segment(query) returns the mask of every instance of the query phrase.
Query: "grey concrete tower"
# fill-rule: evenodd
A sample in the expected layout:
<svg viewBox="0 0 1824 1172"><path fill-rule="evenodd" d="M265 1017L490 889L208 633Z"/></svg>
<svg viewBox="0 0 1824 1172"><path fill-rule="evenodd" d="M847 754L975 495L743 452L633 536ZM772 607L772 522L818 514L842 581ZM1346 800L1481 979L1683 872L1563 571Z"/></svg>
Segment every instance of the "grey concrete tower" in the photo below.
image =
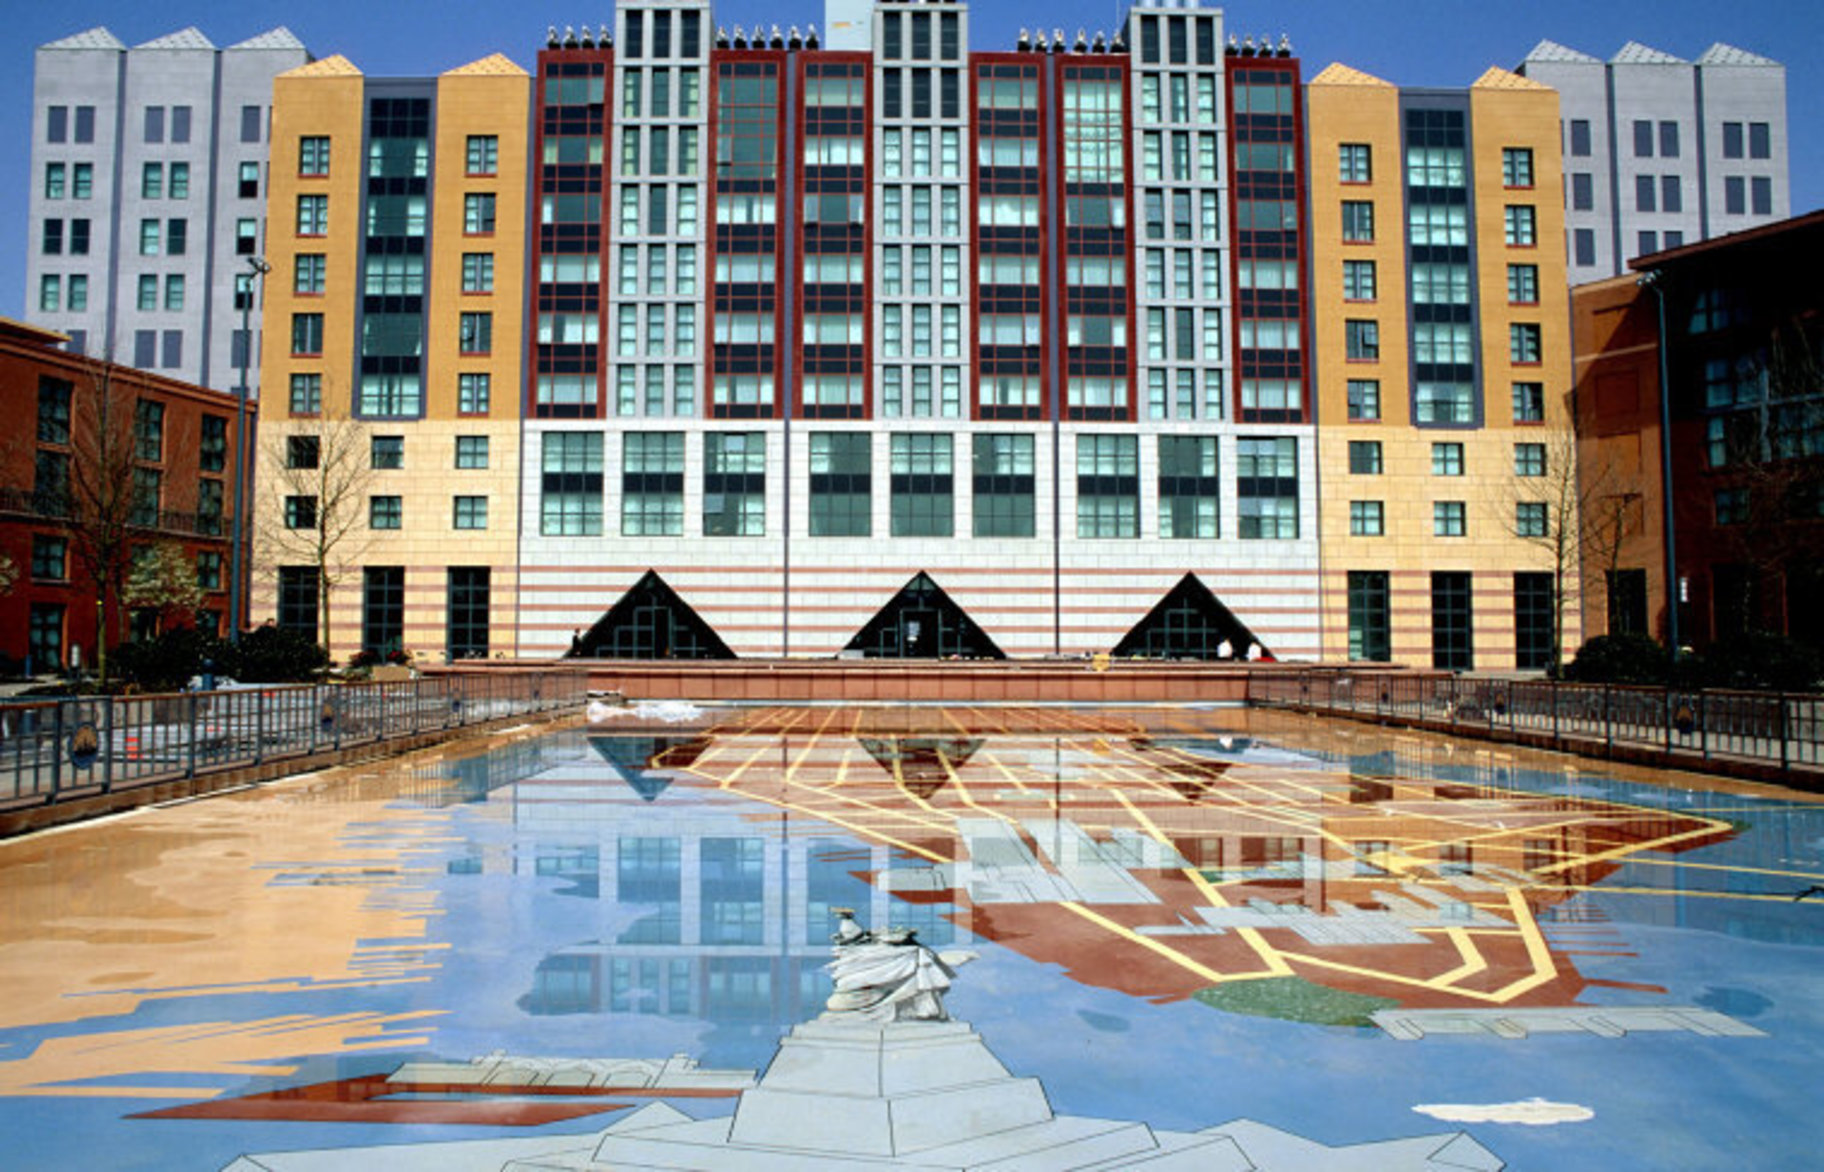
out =
<svg viewBox="0 0 1824 1172"><path fill-rule="evenodd" d="M30 321L71 335L74 348L226 391L238 384L243 341L237 288L263 244L268 129L273 76L310 60L302 42L282 27L220 50L194 27L129 48L103 27L39 47L35 61L26 302ZM258 305L250 317L257 331Z"/></svg>
<svg viewBox="0 0 1824 1172"><path fill-rule="evenodd" d="M1780 220L1791 214L1784 67L1777 62L1718 42L1692 62L1631 41L1606 62L1548 40L1539 42L1516 72L1560 90L1563 123L1568 270L1573 284L1620 274L1632 257Z"/></svg>

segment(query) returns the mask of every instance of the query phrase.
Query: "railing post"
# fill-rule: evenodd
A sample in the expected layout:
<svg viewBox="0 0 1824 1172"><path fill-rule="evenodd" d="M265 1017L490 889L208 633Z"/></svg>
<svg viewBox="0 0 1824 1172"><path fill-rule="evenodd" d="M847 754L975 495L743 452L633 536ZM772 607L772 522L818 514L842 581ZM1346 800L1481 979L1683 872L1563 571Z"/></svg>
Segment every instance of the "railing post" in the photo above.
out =
<svg viewBox="0 0 1824 1172"><path fill-rule="evenodd" d="M265 721L264 688L256 688L254 692L255 710L255 727L253 757L253 764L258 765L263 762L263 748Z"/></svg>
<svg viewBox="0 0 1824 1172"><path fill-rule="evenodd" d="M1603 740L1607 751L1612 757L1613 747L1613 737L1611 703L1611 685L1605 683L1602 688Z"/></svg>
<svg viewBox="0 0 1824 1172"><path fill-rule="evenodd" d="M1561 740L1560 731L1560 681L1554 677L1550 682L1549 693L1552 713L1551 732L1554 747L1558 746Z"/></svg>
<svg viewBox="0 0 1824 1172"><path fill-rule="evenodd" d="M55 718L53 722L52 763L52 780L51 801L55 800L61 789L62 765L65 744L64 721L65 702L60 700L55 703Z"/></svg>
<svg viewBox="0 0 1824 1172"><path fill-rule="evenodd" d="M188 779L196 777L197 739L198 693L192 691L187 694L187 758L185 777Z"/></svg>
<svg viewBox="0 0 1824 1172"><path fill-rule="evenodd" d="M1672 687L1668 685L1665 692L1665 702L1662 714L1662 718L1664 729L1664 748L1669 756L1673 748L1674 720L1674 695Z"/></svg>
<svg viewBox="0 0 1824 1172"><path fill-rule="evenodd" d="M103 696L104 733L102 741L103 793L111 792L113 780L114 746L114 726L113 697Z"/></svg>
<svg viewBox="0 0 1824 1172"><path fill-rule="evenodd" d="M1787 696L1782 692L1778 697L1779 709L1778 730L1780 745L1780 762L1782 771L1788 770L1790 766L1787 708Z"/></svg>
<svg viewBox="0 0 1824 1172"><path fill-rule="evenodd" d="M1700 690L1697 695L1697 718L1700 743L1700 752L1703 760L1708 761L1710 757L1708 743L1708 711L1707 706L1708 690Z"/></svg>

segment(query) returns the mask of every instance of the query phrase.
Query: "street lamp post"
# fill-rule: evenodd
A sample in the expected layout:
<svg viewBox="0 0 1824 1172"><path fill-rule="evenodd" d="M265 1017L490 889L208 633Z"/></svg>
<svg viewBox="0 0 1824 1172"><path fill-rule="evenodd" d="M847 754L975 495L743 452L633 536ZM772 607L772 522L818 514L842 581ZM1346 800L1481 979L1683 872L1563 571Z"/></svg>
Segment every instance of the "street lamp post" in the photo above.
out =
<svg viewBox="0 0 1824 1172"><path fill-rule="evenodd" d="M247 405L250 393L249 373L254 346L254 336L251 330L251 315L257 282L270 272L271 266L260 256L248 256L247 261L250 272L240 278L245 290L241 303L241 332L243 341L240 368L241 376L236 395L236 427L234 497L232 529L229 636L231 642L237 645L244 622L245 597L243 556L247 483Z"/></svg>
<svg viewBox="0 0 1824 1172"><path fill-rule="evenodd" d="M1640 276L1636 283L1654 294L1657 302L1657 350L1661 436L1662 512L1669 646L1669 652L1674 665L1678 662L1681 636L1679 619L1680 591L1677 563L1671 444L1670 398L1672 391L1669 380L1666 291L1662 283L1662 270L1652 269Z"/></svg>

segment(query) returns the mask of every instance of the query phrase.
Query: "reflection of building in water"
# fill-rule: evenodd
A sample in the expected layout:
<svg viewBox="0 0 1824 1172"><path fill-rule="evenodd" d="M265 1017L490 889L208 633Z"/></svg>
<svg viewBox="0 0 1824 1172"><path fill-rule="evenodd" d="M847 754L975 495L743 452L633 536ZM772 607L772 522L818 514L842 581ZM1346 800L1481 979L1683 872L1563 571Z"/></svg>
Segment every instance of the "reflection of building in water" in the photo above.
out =
<svg viewBox="0 0 1824 1172"><path fill-rule="evenodd" d="M511 856L465 854L461 869L476 874L497 866L558 880L557 894L600 902L599 935L541 959L522 1006L534 1014L627 1013L706 1017L721 1022L745 1020L795 1022L817 1014L827 994L832 905L866 908L873 922L916 929L925 942L943 946L958 938L949 901L907 902L867 887L869 876L889 869L897 852L885 845L859 846L827 825L787 812L759 813L750 797L678 782L716 743L706 736L589 736L589 751L519 782L511 797L516 838ZM731 759L723 743L718 760Z"/></svg>

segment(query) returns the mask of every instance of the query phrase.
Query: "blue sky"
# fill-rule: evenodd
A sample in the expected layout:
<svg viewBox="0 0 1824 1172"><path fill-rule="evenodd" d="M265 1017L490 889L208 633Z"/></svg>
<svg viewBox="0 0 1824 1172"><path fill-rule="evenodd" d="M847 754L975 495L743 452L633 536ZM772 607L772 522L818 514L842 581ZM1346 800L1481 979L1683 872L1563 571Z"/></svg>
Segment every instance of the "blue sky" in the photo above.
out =
<svg viewBox="0 0 1824 1172"><path fill-rule="evenodd" d="M1718 40L1782 61L1787 67L1792 203L1795 214L1824 207L1824 6L1812 0L1608 0L1599 4L1584 0L1402 0L1244 0L1226 6L1226 27L1237 34L1289 34L1309 76L1338 59L1401 85L1466 86L1491 63L1511 67L1544 37L1605 59L1630 38L1690 59ZM32 66L34 47L101 24L132 45L193 24L218 45L229 45L277 25L287 25L318 57L341 52L369 75L430 75L498 51L531 68L549 23L611 23L609 4L460 3L394 0L378 6L358 0L318 0L308 6L271 0L244 0L238 3L144 3L133 0L67 0L7 5L8 34L0 51L0 157L8 161L10 181L0 182L0 316L23 316ZM973 49L1011 47L1021 26L1043 23L1074 31L1113 27L1122 5L1110 0L1054 0L1044 5L980 0L971 9ZM823 23L821 0L797 4L746 0L719 0L714 9L719 24Z"/></svg>

